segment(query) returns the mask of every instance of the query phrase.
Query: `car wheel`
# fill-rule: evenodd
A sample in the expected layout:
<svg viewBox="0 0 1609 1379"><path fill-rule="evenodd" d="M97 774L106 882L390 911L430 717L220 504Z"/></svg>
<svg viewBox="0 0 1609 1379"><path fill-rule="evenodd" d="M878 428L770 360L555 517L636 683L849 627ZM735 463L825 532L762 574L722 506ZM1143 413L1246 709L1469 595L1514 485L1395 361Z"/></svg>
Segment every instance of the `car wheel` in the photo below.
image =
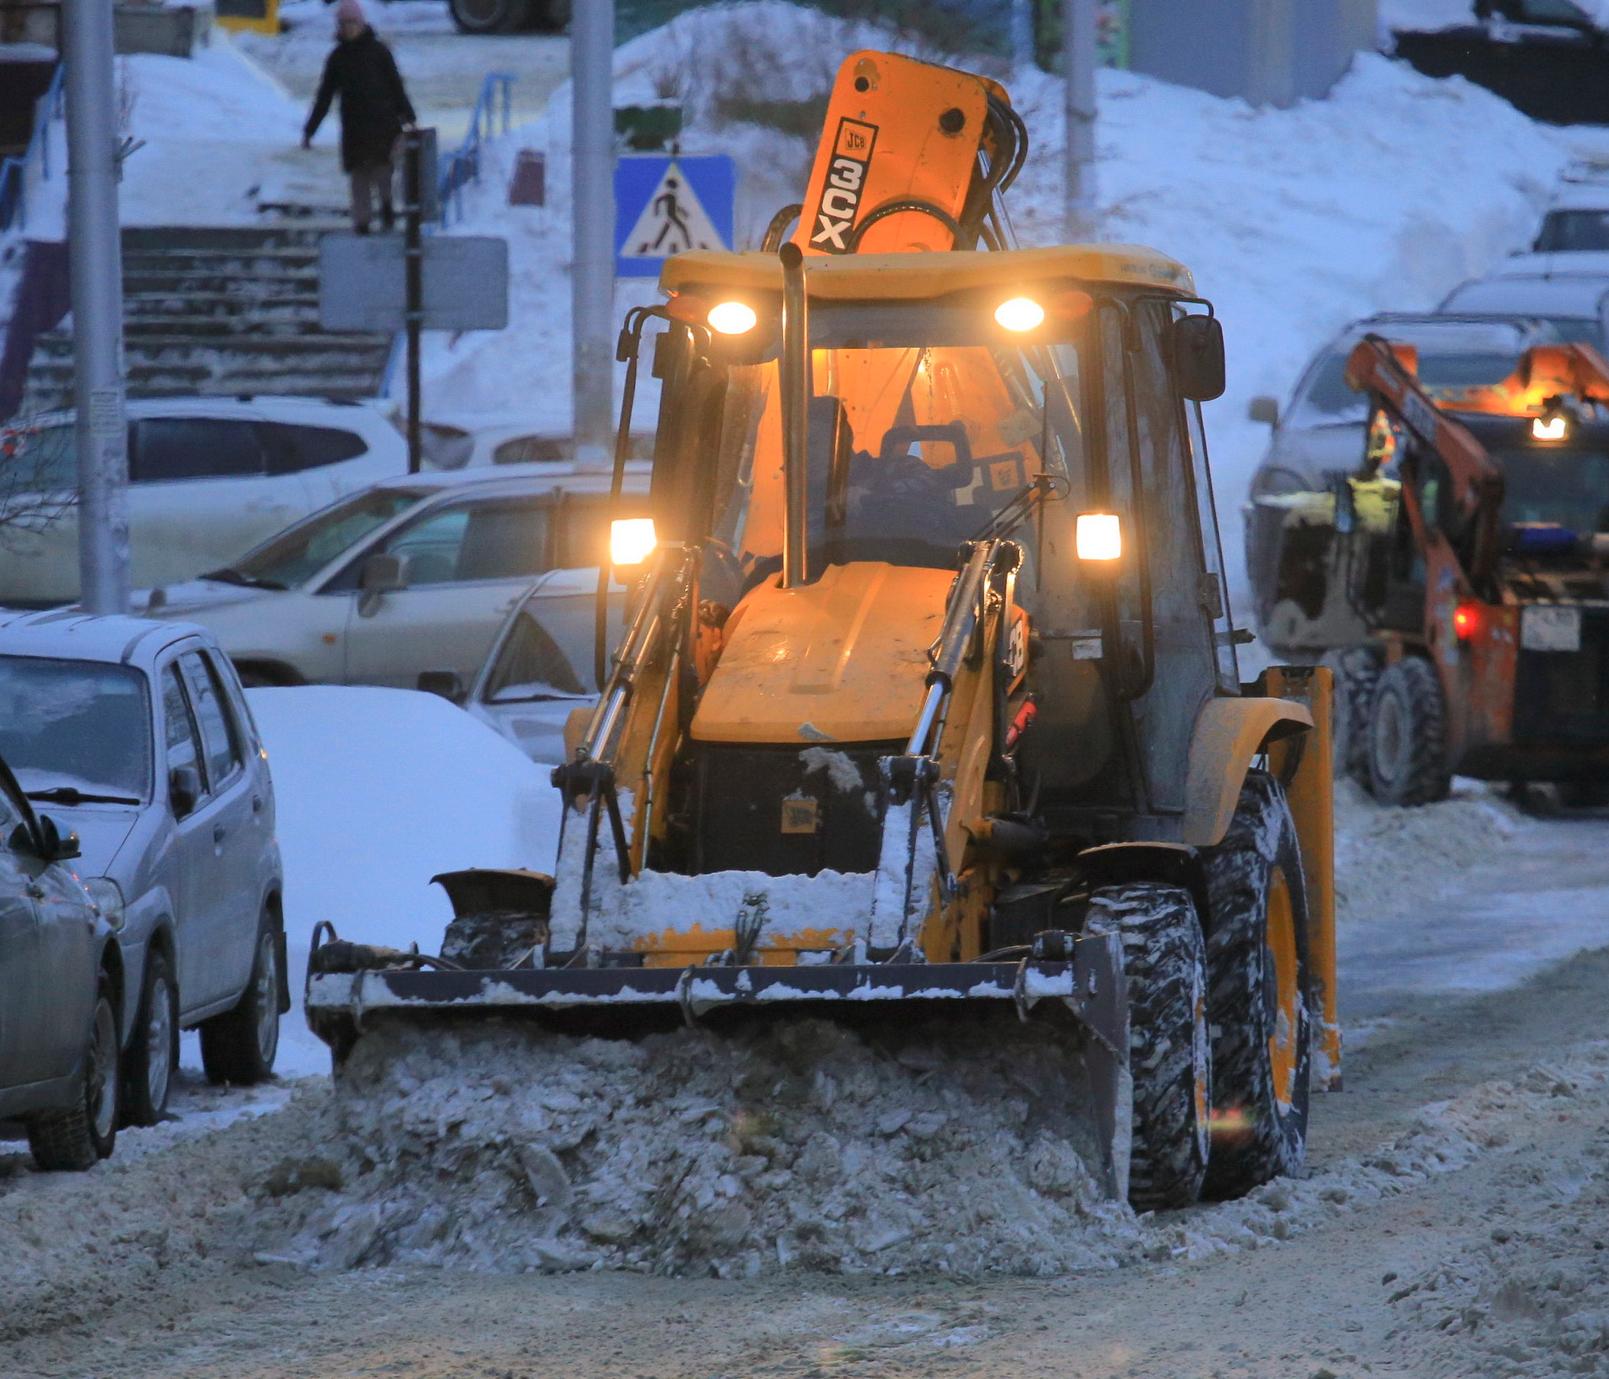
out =
<svg viewBox="0 0 1609 1379"><path fill-rule="evenodd" d="M247 988L234 1009L201 1023L200 1034L203 1069L212 1084L252 1085L271 1077L279 1038L280 1000L279 947L275 924L266 915L259 929L253 965Z"/></svg>
<svg viewBox="0 0 1609 1379"><path fill-rule="evenodd" d="M498 34L516 32L525 26L529 13L529 0L449 0L449 10L454 23L461 32L472 34Z"/></svg>
<svg viewBox="0 0 1609 1379"><path fill-rule="evenodd" d="M81 1094L77 1103L70 1109L34 1117L27 1126L30 1149L40 1169L55 1171L84 1171L113 1152L118 1119L118 1023L109 985L103 977L96 1002Z"/></svg>
<svg viewBox="0 0 1609 1379"><path fill-rule="evenodd" d="M148 1127L161 1121L170 1095L177 1052L178 1000L169 960L164 952L153 949L147 960L139 1007L130 1046L124 1057L123 1100L125 1124Z"/></svg>

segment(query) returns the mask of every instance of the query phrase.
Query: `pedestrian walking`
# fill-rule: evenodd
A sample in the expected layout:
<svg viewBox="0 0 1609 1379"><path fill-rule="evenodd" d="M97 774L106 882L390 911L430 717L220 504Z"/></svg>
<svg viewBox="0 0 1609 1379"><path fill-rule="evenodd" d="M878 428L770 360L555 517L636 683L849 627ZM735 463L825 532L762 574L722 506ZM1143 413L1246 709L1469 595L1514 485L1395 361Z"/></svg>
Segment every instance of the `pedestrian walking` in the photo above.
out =
<svg viewBox="0 0 1609 1379"><path fill-rule="evenodd" d="M392 191L394 150L402 130L417 119L392 54L368 24L358 0L339 0L336 10L337 42L326 62L318 91L304 130L302 147L309 147L337 92L340 96L341 144L342 167L350 178L352 223L358 234L369 234L374 202L378 200L381 228L391 230L395 220Z"/></svg>

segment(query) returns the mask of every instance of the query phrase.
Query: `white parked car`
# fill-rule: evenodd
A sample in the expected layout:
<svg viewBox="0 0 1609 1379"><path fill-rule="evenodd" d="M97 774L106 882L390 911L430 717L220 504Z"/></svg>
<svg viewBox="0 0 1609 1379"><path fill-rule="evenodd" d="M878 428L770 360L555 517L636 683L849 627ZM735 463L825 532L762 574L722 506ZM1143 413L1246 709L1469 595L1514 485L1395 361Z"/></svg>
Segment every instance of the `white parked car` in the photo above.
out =
<svg viewBox="0 0 1609 1379"><path fill-rule="evenodd" d="M189 578L210 569L342 495L407 471L407 445L379 410L369 404L267 396L251 398L142 399L128 402L131 580L140 587ZM74 413L61 411L0 426L0 606L43 607L72 602L79 597L78 526L74 495L78 481Z"/></svg>
<svg viewBox="0 0 1609 1379"><path fill-rule="evenodd" d="M1545 320L1562 340L1588 343L1609 354L1609 275L1571 274L1528 274L1506 271L1500 275L1467 281L1453 290L1437 308L1438 313L1454 315L1500 315Z"/></svg>
<svg viewBox="0 0 1609 1379"><path fill-rule="evenodd" d="M193 620L212 630L247 684L371 684L414 688L422 671L453 672L467 685L481 667L496 631L538 575L551 569L597 563L608 544L610 474L605 471L545 463L490 474L436 473L393 479L340 500L202 578L150 592L147 616ZM646 493L645 467L632 466L627 488L634 496Z"/></svg>
<svg viewBox="0 0 1609 1379"><path fill-rule="evenodd" d="M481 669L466 693L446 675L432 675L419 686L446 694L537 762L557 763L565 759L564 728L574 709L596 703L598 693L595 667L597 567L553 570L534 584L504 622ZM617 646L623 629L626 587L616 582L609 585L606 650Z"/></svg>

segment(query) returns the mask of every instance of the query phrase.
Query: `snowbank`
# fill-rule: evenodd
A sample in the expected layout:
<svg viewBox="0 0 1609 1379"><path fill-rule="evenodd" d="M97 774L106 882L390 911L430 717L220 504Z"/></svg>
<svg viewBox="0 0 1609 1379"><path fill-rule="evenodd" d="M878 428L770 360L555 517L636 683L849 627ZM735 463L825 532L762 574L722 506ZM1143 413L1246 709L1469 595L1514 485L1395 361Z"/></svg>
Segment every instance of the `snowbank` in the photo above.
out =
<svg viewBox="0 0 1609 1379"><path fill-rule="evenodd" d="M299 1005L308 943L314 923L329 919L343 937L404 947L414 941L436 952L452 910L444 892L429 879L440 872L476 866L552 868L558 804L544 769L498 735L439 697L408 691L361 687L254 688L248 697L269 754L286 882L285 909L296 1007L282 1021L281 1074L324 1071L329 1067L326 1049L308 1031Z"/></svg>
<svg viewBox="0 0 1609 1379"><path fill-rule="evenodd" d="M1264 392L1284 396L1312 351L1346 321L1380 308L1423 309L1527 240L1567 152L1563 137L1533 124L1500 99L1461 80L1431 81L1401 64L1367 53L1326 99L1266 110L1117 70L1099 73L1098 184L1107 238L1151 245L1184 260L1225 321L1230 358L1228 392L1207 410L1228 554L1238 584L1240 501L1266 440L1266 429L1245 419L1249 398ZM738 247L753 248L773 210L799 196L816 134L788 134L744 118L780 104L823 99L841 56L864 45L918 51L893 30L836 19L773 0L697 10L617 50L615 64L617 102L676 95L689 112L683 151L731 153L739 163ZM510 334L430 338L425 355L432 395L442 407L503 409L524 404L534 420L561 430L569 424L569 87L556 91L543 118L517 129L490 151L487 179L470 193L464 232L508 234L513 278ZM1009 198L1012 220L1026 245L1059 239L1063 124L1060 82L1036 69L1006 74L990 59L949 58L1002 77L1028 122L1033 152ZM508 208L502 203L514 157L522 147L546 153L551 201L547 208ZM651 282L621 283L616 309L654 299ZM652 416L652 382L646 379L638 415Z"/></svg>

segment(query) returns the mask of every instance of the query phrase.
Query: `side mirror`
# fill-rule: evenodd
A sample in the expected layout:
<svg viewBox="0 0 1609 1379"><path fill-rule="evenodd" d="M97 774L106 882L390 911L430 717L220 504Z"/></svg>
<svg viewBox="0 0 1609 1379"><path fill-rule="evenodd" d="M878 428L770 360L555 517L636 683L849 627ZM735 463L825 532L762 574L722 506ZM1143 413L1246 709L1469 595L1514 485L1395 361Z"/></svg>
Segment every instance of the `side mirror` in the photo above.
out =
<svg viewBox="0 0 1609 1379"><path fill-rule="evenodd" d="M1180 393L1187 399L1200 402L1214 400L1222 395L1226 387L1224 342L1221 323L1215 316L1189 315L1174 320L1172 331L1174 365Z"/></svg>
<svg viewBox="0 0 1609 1379"><path fill-rule="evenodd" d="M359 587L364 593L381 594L399 591L408 587L410 560L409 556L384 553L374 553L365 558L360 572Z"/></svg>
<svg viewBox="0 0 1609 1379"><path fill-rule="evenodd" d="M1248 408L1248 420L1277 427L1279 417L1279 408L1277 400L1273 396L1261 395L1251 399Z"/></svg>
<svg viewBox="0 0 1609 1379"><path fill-rule="evenodd" d="M201 793L201 783L199 774L195 767L185 766L173 768L169 774L169 790L170 804L175 818L181 819L193 811Z"/></svg>
<svg viewBox="0 0 1609 1379"><path fill-rule="evenodd" d="M456 670L430 670L420 672L417 678L416 687L420 692L435 694L456 705L462 705L466 696L466 690L461 677Z"/></svg>
<svg viewBox="0 0 1609 1379"><path fill-rule="evenodd" d="M80 841L76 832L69 831L63 838L55 821L47 815L39 817L42 861L51 862L63 861L78 858L81 854Z"/></svg>
<svg viewBox="0 0 1609 1379"><path fill-rule="evenodd" d="M411 562L409 556L386 553L374 553L366 557L360 569L359 580L360 597L357 610L360 616L372 616L384 595L406 589L409 584Z"/></svg>

